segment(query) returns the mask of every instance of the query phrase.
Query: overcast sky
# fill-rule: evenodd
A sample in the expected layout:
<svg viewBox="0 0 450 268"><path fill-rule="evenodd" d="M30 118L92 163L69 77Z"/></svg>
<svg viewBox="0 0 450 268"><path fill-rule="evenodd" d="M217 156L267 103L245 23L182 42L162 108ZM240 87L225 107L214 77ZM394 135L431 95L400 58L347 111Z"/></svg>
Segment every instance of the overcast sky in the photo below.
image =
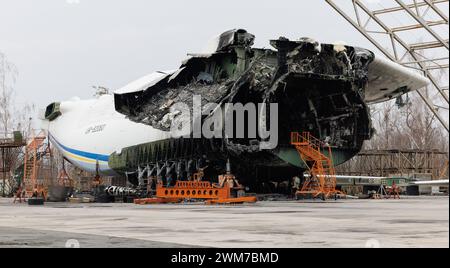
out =
<svg viewBox="0 0 450 268"><path fill-rule="evenodd" d="M101 85L114 90L123 86L135 79L154 71L177 68L188 52L200 52L211 37L231 28L244 28L256 35L256 47L269 47L268 39L284 36L294 39L305 36L313 37L322 42L344 41L349 44L372 48L370 44L343 19L322 0L269 0L230 0L224 1L202 0L166 0L162 1L132 0L0 0L0 49L17 68L19 72L16 88L18 105L28 102L42 107L53 101L67 100L73 97L90 98L94 92L92 85Z"/></svg>

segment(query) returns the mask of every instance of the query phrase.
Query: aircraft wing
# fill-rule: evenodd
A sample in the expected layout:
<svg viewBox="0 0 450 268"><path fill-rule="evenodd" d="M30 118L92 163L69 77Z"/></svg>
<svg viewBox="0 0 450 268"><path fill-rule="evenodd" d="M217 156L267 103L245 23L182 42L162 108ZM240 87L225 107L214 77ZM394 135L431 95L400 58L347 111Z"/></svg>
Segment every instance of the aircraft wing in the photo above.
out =
<svg viewBox="0 0 450 268"><path fill-rule="evenodd" d="M144 91L149 88L153 86L167 77L173 74L175 72L173 71L159 71L147 75L139 79L134 81L123 87L119 89L114 92L116 94L124 94L140 92Z"/></svg>
<svg viewBox="0 0 450 268"><path fill-rule="evenodd" d="M359 185L381 185L383 180L392 179L392 178L387 177L365 176L338 175L336 175L338 185L342 185L353 184L355 183ZM441 180L428 180L408 181L408 185L425 186L449 186L449 179L443 179Z"/></svg>
<svg viewBox="0 0 450 268"><path fill-rule="evenodd" d="M449 186L449 181L448 179L446 180L442 180L424 181L418 181L412 182L413 185L426 186Z"/></svg>
<svg viewBox="0 0 450 268"><path fill-rule="evenodd" d="M368 85L366 92L366 101L369 103L374 103L386 101L395 98L408 92L417 90L427 86L430 82L427 78L409 68L405 67L379 55L375 55L374 61L370 64L368 78L369 78Z"/></svg>

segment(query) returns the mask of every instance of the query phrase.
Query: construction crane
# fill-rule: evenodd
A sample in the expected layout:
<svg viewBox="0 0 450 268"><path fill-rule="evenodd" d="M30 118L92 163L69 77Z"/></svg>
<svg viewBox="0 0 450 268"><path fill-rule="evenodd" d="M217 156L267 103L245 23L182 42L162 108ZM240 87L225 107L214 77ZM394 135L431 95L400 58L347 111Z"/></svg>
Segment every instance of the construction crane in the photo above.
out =
<svg viewBox="0 0 450 268"><path fill-rule="evenodd" d="M435 92L434 96L420 90L416 92L447 131L449 131L448 114L449 97L448 92L448 79L449 63L449 45L448 34L449 30L448 9L449 0L386 0L382 1L370 0L324 0L377 48L382 53L391 60L421 73L429 79L433 85L430 92Z"/></svg>
<svg viewBox="0 0 450 268"><path fill-rule="evenodd" d="M331 197L337 198L337 195L342 193L336 189L336 174L332 158L332 154L331 147L313 136L308 132L298 133L294 131L291 135L291 143L297 150L302 160L308 168L309 173L301 189L295 194L298 196L311 196L312 198L316 198L320 197L324 200ZM328 152L328 156L323 153L324 147L327 147Z"/></svg>

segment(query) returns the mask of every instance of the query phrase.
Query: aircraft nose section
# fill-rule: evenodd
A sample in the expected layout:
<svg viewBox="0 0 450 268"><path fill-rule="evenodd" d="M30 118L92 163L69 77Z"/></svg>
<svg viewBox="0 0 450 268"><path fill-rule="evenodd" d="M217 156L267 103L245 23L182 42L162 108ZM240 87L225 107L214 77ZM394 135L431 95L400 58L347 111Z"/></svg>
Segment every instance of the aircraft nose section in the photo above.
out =
<svg viewBox="0 0 450 268"><path fill-rule="evenodd" d="M45 112L44 116L46 120L52 121L62 115L61 110L61 103L57 102L54 102L47 106Z"/></svg>

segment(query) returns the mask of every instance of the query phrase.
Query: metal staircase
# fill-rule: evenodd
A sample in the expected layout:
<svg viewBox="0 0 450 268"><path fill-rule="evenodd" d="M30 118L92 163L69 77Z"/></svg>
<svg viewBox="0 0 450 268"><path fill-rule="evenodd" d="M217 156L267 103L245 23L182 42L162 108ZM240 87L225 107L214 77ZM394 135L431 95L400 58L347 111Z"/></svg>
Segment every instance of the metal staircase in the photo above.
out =
<svg viewBox="0 0 450 268"><path fill-rule="evenodd" d="M303 162L305 163L309 170L309 175L306 179L301 189L295 194L298 196L310 196L313 198L321 197L322 199L326 199L341 193L340 191L336 190L336 174L332 158L331 147L313 136L309 132L299 133L295 132L291 134L291 143L297 150ZM328 148L328 156L323 153L324 146Z"/></svg>
<svg viewBox="0 0 450 268"><path fill-rule="evenodd" d="M25 150L24 163L23 186L26 193L26 197L32 197L35 193L40 194L46 197L48 185L45 181L39 179L39 169L43 156L47 155L49 150L45 143L45 141L47 138L43 132L40 132L38 135L34 136L31 140L27 145Z"/></svg>

